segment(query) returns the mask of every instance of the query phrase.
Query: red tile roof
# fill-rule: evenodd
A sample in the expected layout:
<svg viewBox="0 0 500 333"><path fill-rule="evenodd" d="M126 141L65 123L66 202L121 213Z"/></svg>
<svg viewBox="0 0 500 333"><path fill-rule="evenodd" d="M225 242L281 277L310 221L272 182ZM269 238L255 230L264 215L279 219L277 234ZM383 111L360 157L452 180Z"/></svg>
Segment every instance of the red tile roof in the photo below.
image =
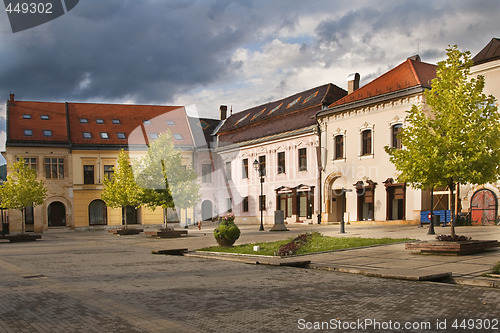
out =
<svg viewBox="0 0 500 333"><path fill-rule="evenodd" d="M68 135L66 123L66 118L64 104L58 103L36 102L27 102L15 101L15 104L9 107L8 122L9 129L8 130L9 136L6 140L21 140L35 142L35 141L56 142L68 142ZM47 137L43 135L43 130L52 130L52 137ZM25 136L24 130L32 130L32 136ZM49 116L49 120L42 120L41 117L43 115Z"/></svg>
<svg viewBox="0 0 500 333"><path fill-rule="evenodd" d="M364 86L331 104L329 107L333 107L359 101L370 98L406 89L411 87L420 86L430 88L431 86L431 80L436 77L436 65L426 63L411 59L407 59L406 61L380 76Z"/></svg>
<svg viewBox="0 0 500 333"><path fill-rule="evenodd" d="M287 97L282 99L261 105L236 113L228 118L221 127L218 132L219 136L219 145L241 142L290 131L310 126L315 124L314 115L325 106L330 104L347 94L346 91L332 84L327 84L322 86L316 87Z"/></svg>
<svg viewBox="0 0 500 333"><path fill-rule="evenodd" d="M193 146L192 132L183 106L130 105L78 103L57 103L45 102L11 101L8 105L8 135L6 145L28 143L32 145L43 145L56 143L82 147L89 146L93 147L104 146L123 146L150 143L153 132L158 135L168 129L173 135L180 134L179 139L173 139L176 146ZM52 130L52 137L47 137L43 135L43 130ZM33 135L29 136L25 135L24 129L32 129ZM41 115L49 115L49 120L40 120ZM85 138L83 132L90 133L91 138ZM24 119L23 115L30 115L31 119ZM125 139L118 137L125 134ZM151 124L143 124L147 120ZM86 119L86 123L80 121Z"/></svg>
<svg viewBox="0 0 500 333"><path fill-rule="evenodd" d="M496 38L494 38L472 59L475 65L495 60L500 59L500 39Z"/></svg>

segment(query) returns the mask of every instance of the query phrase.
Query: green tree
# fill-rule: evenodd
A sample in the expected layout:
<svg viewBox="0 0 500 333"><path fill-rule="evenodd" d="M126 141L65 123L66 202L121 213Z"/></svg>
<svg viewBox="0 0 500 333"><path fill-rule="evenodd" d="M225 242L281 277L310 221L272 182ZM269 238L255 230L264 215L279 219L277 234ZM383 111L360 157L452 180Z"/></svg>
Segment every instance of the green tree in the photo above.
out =
<svg viewBox="0 0 500 333"><path fill-rule="evenodd" d="M25 230L25 208L31 206L35 207L36 206L42 204L47 196L47 191L42 181L37 179L36 172L32 168L25 164L24 158L17 161L8 168L12 171L7 176L7 180L0 188L0 195L2 207L10 209L17 209L21 211L22 217L21 230L23 234Z"/></svg>
<svg viewBox="0 0 500 333"><path fill-rule="evenodd" d="M123 150L119 153L117 162L119 167L114 171L112 179L105 178L103 182L104 184L104 189L101 194L101 198L106 204L108 206L112 208L122 208L122 212L124 207L131 206L135 208L141 206L144 193L144 190L136 183L131 165L127 154ZM125 228L127 228L127 215L125 210L124 214Z"/></svg>
<svg viewBox="0 0 500 333"><path fill-rule="evenodd" d="M182 158L179 150L173 145L171 133L167 131L166 133L160 135L150 146L146 153L134 167L137 178L138 184L145 189L145 194L143 198L143 203L152 210L161 207L165 210L169 208L173 209L178 208L188 208L194 206L199 200L199 184L197 180L197 173L190 167L182 164ZM166 228L166 212L163 217Z"/></svg>
<svg viewBox="0 0 500 333"><path fill-rule="evenodd" d="M399 135L404 149L384 147L400 174L397 180L409 183L412 187L422 189L440 186L448 186L451 192L452 212L452 220L451 235L455 235L454 223L455 219L455 210L454 189L456 184L461 183L482 184L499 180L500 150L500 121L493 95L487 96L483 93L485 82L484 77L469 78L472 61L469 52L460 52L456 45L447 49L447 59L438 63L436 77L432 82L431 89L424 92L429 111L414 105L407 115L407 125Z"/></svg>

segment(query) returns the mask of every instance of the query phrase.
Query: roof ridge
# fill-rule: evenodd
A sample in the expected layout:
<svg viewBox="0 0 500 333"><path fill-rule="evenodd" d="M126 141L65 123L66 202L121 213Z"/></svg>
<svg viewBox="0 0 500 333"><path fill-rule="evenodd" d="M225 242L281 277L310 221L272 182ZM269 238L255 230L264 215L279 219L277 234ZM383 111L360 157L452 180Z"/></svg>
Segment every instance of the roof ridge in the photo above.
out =
<svg viewBox="0 0 500 333"><path fill-rule="evenodd" d="M419 85L422 85L422 83L419 76L418 75L414 66L414 61L416 60L408 59L407 58L407 62L410 64L410 68L415 77L416 80Z"/></svg>

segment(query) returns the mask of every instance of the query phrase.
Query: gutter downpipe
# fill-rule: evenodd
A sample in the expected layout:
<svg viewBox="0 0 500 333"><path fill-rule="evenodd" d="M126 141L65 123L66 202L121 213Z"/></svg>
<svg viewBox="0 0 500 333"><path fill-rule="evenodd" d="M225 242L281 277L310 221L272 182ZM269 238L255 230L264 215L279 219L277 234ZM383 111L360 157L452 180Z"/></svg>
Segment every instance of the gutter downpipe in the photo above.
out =
<svg viewBox="0 0 500 333"><path fill-rule="evenodd" d="M322 175L323 169L322 165L321 146L321 129L320 125L318 121L317 112L314 117L316 122L318 137L317 157L318 169L318 207L317 224L321 224L322 210Z"/></svg>

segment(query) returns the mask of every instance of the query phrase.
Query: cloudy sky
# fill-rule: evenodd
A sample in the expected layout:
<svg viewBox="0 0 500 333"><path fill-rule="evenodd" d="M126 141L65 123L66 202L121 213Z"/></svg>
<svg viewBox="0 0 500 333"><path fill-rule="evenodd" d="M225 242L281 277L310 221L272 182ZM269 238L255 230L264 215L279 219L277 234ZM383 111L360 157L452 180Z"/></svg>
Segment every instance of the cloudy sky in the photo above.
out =
<svg viewBox="0 0 500 333"><path fill-rule="evenodd" d="M359 72L363 85L418 52L424 61L434 63L443 59L446 45L457 44L461 50L470 50L474 56L494 37L500 37L500 2L496 0L401 1L315 0L241 0L81 0L76 7L64 15L50 22L28 30L12 33L6 13L0 14L0 98L6 100L11 92L20 100L187 105L195 106L199 116L217 118L219 105L226 104L235 112L330 82L346 89L347 74ZM5 116L0 119L1 138L4 142ZM0 103L0 114L5 115L5 103Z"/></svg>

